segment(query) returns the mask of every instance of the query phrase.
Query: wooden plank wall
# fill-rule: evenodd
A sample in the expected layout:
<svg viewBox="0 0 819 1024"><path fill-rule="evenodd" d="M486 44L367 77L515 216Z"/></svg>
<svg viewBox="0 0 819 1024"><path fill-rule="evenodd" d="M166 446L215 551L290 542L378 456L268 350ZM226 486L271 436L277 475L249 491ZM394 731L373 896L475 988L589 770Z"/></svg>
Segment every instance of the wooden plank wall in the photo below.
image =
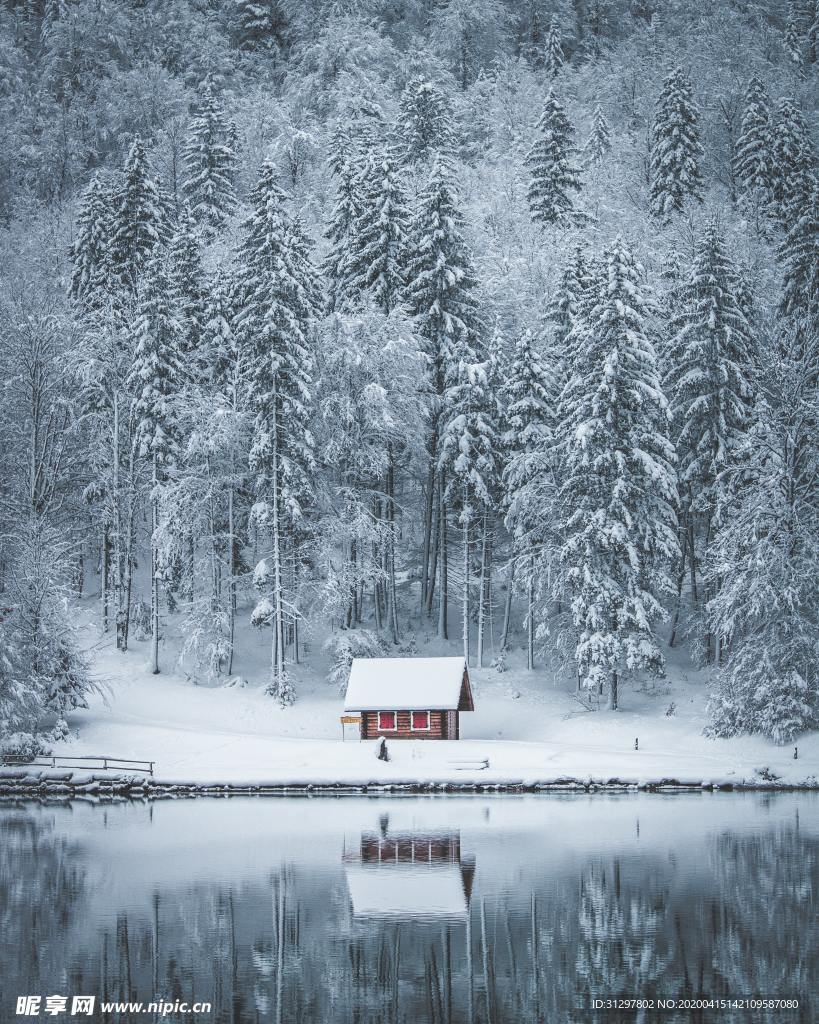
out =
<svg viewBox="0 0 819 1024"><path fill-rule="evenodd" d="M434 739L458 738L457 721L457 712L435 711L430 711L430 731L413 731L410 726L410 711L397 711L397 731L383 731L384 736L387 740L394 739L413 739L417 740ZM361 712L361 739L375 739L381 734L378 729L378 712ZM455 732L453 737L451 731L452 726L447 724L447 715L455 717Z"/></svg>

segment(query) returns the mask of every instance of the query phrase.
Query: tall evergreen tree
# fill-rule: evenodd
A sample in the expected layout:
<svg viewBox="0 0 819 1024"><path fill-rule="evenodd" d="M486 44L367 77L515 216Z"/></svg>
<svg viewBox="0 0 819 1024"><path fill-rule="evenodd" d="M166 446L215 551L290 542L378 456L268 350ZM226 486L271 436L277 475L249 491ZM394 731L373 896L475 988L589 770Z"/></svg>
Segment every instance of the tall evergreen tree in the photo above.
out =
<svg viewBox="0 0 819 1024"><path fill-rule="evenodd" d="M819 183L814 181L811 190L800 203L792 206L790 215L791 225L781 244L779 251L784 270L784 284L781 308L785 314L804 317L816 324L819 311Z"/></svg>
<svg viewBox="0 0 819 1024"><path fill-rule="evenodd" d="M287 26L281 3L277 0L236 0L236 10L239 44L242 49L249 51L275 53L285 47Z"/></svg>
<svg viewBox="0 0 819 1024"><path fill-rule="evenodd" d="M92 311L104 304L110 287L111 265L110 259L111 211L113 192L109 184L95 175L84 192L77 218L77 233L71 249L72 269L69 291L70 298L83 310Z"/></svg>
<svg viewBox="0 0 819 1024"><path fill-rule="evenodd" d="M450 165L440 157L435 163L421 195L411 229L412 248L408 267L406 299L410 312L415 316L426 366L426 385L428 405L428 425L427 448L429 463L425 501L424 551L422 559L422 594L425 606L430 614L437 565L441 581L445 579L445 482L441 476L439 461L442 415L448 379L461 353L474 347L479 321L471 256L463 236L463 218L458 207ZM446 591L442 586L439 595L439 629L446 630Z"/></svg>
<svg viewBox="0 0 819 1024"><path fill-rule="evenodd" d="M110 252L113 275L127 294L136 295L144 271L156 247L165 234L159 190L150 173L147 157L141 138L137 136L132 143L124 166L122 182L114 198L112 234Z"/></svg>
<svg viewBox="0 0 819 1024"><path fill-rule="evenodd" d="M691 83L679 65L665 79L657 104L652 129L650 161L652 212L663 221L668 221L672 215L681 211L689 200L702 201L702 180L700 161L703 150L700 142L699 111L694 101Z"/></svg>
<svg viewBox="0 0 819 1024"><path fill-rule="evenodd" d="M801 732L819 726L819 644L816 627L819 610L819 475L819 434L816 415L819 408L819 354L815 335L792 325L778 325L777 335L766 348L766 358L751 430L745 435L723 486L730 509L715 537L713 567L715 597L708 606L714 632L731 641L710 704L714 732L721 736L758 732L780 743L791 741Z"/></svg>
<svg viewBox="0 0 819 1024"><path fill-rule="evenodd" d="M544 59L546 75L552 79L557 77L564 64L564 56L561 32L557 20L552 16L546 38Z"/></svg>
<svg viewBox="0 0 819 1024"><path fill-rule="evenodd" d="M664 384L671 403L677 452L682 514L686 533L688 558L692 582L692 599L697 602L697 567L706 553L719 504L719 482L724 472L731 467L748 424L753 387L752 373L756 360L754 338L738 297L740 290L739 279L716 223L712 222L698 244L690 278L680 292L680 310L672 322L668 354L669 367ZM706 636L706 657L711 639Z"/></svg>
<svg viewBox="0 0 819 1024"><path fill-rule="evenodd" d="M237 313L235 327L247 355L249 407L255 416L250 464L256 475L257 502L253 509L256 526L270 533L272 551L269 559L258 563L255 579L263 595L252 616L255 623L273 625L270 691L284 706L296 698L284 665L285 623L285 544L297 529L310 496L315 459L309 421L311 415L313 358L309 332L318 304L316 280L301 227L286 213L286 197L277 183L275 165L267 160L249 196L250 213L244 225L244 235L237 253Z"/></svg>
<svg viewBox="0 0 819 1024"><path fill-rule="evenodd" d="M182 209L178 223L168 245L168 260L170 271L172 293L176 304L176 311L181 323L183 332L183 350L188 372L193 377L199 377L205 370L205 353L200 351L206 313L205 277L200 239L190 209L185 205Z"/></svg>
<svg viewBox="0 0 819 1024"><path fill-rule="evenodd" d="M811 192L815 178L815 160L805 120L799 107L793 99L786 97L778 102L772 128L772 157L774 168L771 208L772 216L782 231L787 232L799 214Z"/></svg>
<svg viewBox="0 0 819 1024"><path fill-rule="evenodd" d="M439 465L449 481L443 497L457 509L462 541L461 585L462 589L462 633L464 657L469 665L470 655L471 590L473 574L471 552L475 524L487 513L492 504L498 470L497 455L498 438L487 363L474 362L475 352L465 345L459 347L457 369L453 368L445 398L446 417L442 426Z"/></svg>
<svg viewBox="0 0 819 1024"><path fill-rule="evenodd" d="M234 130L227 118L222 104L215 91L212 81L207 79L202 89L197 115L190 121L184 155L187 173L184 188L196 221L212 234L221 229L236 206L234 183L236 157L234 149Z"/></svg>
<svg viewBox="0 0 819 1024"><path fill-rule="evenodd" d="M770 99L762 81L755 75L749 82L745 93L742 119L734 156L733 173L741 199L748 207L766 210L770 203L775 172L772 150Z"/></svg>
<svg viewBox="0 0 819 1024"><path fill-rule="evenodd" d="M640 288L639 269L628 246L619 238L605 253L606 277L568 387L572 412L561 498L567 511L566 534L563 552L572 599L572 614L580 634L575 654L581 675L589 686L608 686L610 708L618 708L620 678L624 672L636 669L662 670L663 660L652 627L664 614L661 599L671 588L667 570L677 551L673 449L668 438L668 411L657 371L655 354L645 330L645 307Z"/></svg>
<svg viewBox="0 0 819 1024"><path fill-rule="evenodd" d="M171 282L164 259L157 254L148 262L140 285L136 318L133 328L134 350L131 378L136 395L135 414L137 425L136 436L141 456L149 459L151 467L151 494L152 524L151 547L151 666L154 674L159 673L159 586L161 571L158 544L160 485L178 458L180 445L179 406L182 383L182 326L174 308Z"/></svg>
<svg viewBox="0 0 819 1024"><path fill-rule="evenodd" d="M335 190L335 199L328 224L323 235L329 242L329 249L325 257L322 268L328 283L327 311L334 313L356 297L351 262L351 254L356 237L357 226L361 215L360 190L360 179L361 167L351 134L349 122L343 120L338 122L332 136L328 163L333 179Z"/></svg>
<svg viewBox="0 0 819 1024"><path fill-rule="evenodd" d="M554 504L555 477L551 464L551 452L555 422L554 384L535 344L531 331L526 330L519 336L509 375L503 390L505 410L504 452L506 460L503 476L505 494L506 524L514 540L516 560L521 563L527 598L527 669L534 668L535 608L535 558L544 538L547 509Z"/></svg>
<svg viewBox="0 0 819 1024"><path fill-rule="evenodd" d="M376 306L388 314L401 303L405 282L409 219L404 183L400 165L393 150L388 147L371 155L362 170L360 180L359 214L356 221L346 266L351 289L361 293L370 293Z"/></svg>
<svg viewBox="0 0 819 1024"><path fill-rule="evenodd" d="M422 77L413 77L401 95L399 131L402 137L404 159L411 164L430 162L436 154L449 152L453 144L453 124L448 99L434 83Z"/></svg>
<svg viewBox="0 0 819 1024"><path fill-rule="evenodd" d="M551 88L545 99L543 111L537 125L538 136L527 157L526 161L530 176L527 197L533 221L545 225L556 224L563 225L576 222L580 216L574 205L572 194L581 191L580 175L575 162L574 129L567 117L564 109Z"/></svg>
<svg viewBox="0 0 819 1024"><path fill-rule="evenodd" d="M599 104L597 104L593 112L592 129L583 151L584 162L590 166L597 166L602 163L611 148L610 130L608 122Z"/></svg>

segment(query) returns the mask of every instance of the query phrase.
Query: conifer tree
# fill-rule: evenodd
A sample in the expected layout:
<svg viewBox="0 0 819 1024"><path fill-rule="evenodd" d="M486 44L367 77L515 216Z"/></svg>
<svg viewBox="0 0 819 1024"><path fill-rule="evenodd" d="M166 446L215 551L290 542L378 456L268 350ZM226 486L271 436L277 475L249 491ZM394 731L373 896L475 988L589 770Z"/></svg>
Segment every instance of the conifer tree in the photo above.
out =
<svg viewBox="0 0 819 1024"><path fill-rule="evenodd" d="M525 329L518 339L508 379L503 390L505 428L503 446L506 460L503 476L506 509L505 522L515 542L515 555L522 565L527 597L527 669L534 669L534 636L535 556L544 539L547 510L553 502L555 478L551 465L551 449L555 422L554 385L535 345L531 331Z"/></svg>
<svg viewBox="0 0 819 1024"><path fill-rule="evenodd" d="M673 452L667 433L667 407L658 376L655 353L645 331L645 306L640 287L639 269L628 246L619 238L605 253L606 280L591 314L591 330L584 332L583 343L567 389L571 409L569 441L565 451L565 478L560 493L567 512L563 550L572 601L572 613L579 635L575 655L581 675L588 686L608 686L610 709L618 708L620 677L633 669L662 670L663 662L652 625L665 616L661 601L670 588L668 568L677 551L673 505L676 495Z"/></svg>
<svg viewBox="0 0 819 1024"><path fill-rule="evenodd" d="M805 120L799 107L793 99L786 97L778 102L772 129L772 158L774 169L771 208L772 216L782 231L787 232L810 194L815 176L815 159L812 149Z"/></svg>
<svg viewBox="0 0 819 1024"><path fill-rule="evenodd" d="M682 513L687 533L687 550L692 580L692 599L697 600L696 571L704 552L696 549L698 537L705 545L711 534L719 500L719 477L733 464L739 444L747 428L753 388L751 375L755 360L755 346L750 326L739 301L739 280L716 223L712 222L697 246L691 276L680 292L680 310L672 322L665 387L671 404L678 461Z"/></svg>
<svg viewBox="0 0 819 1024"><path fill-rule="evenodd" d="M572 194L580 191L580 175L575 162L574 129L567 117L564 109L551 88L545 99L543 111L537 125L538 136L527 157L527 165L530 175L527 197L533 221L545 225L557 224L562 225L576 222L580 216L574 205Z"/></svg>
<svg viewBox="0 0 819 1024"><path fill-rule="evenodd" d="M424 357L428 412L427 452L429 459L427 482L422 569L422 594L427 612L431 613L437 563L442 581L445 576L445 538L441 524L445 522L444 482L439 465L441 419L448 379L460 353L474 348L479 321L471 257L463 236L463 218L459 210L452 177L452 168L442 157L435 162L421 196L411 228L412 248L408 266L406 299L409 310L415 317ZM446 593L442 588L439 594L439 629L446 630ZM438 516L433 515L436 501L439 508Z"/></svg>
<svg viewBox="0 0 819 1024"><path fill-rule="evenodd" d="M552 16L545 43L545 71L548 78L555 79L564 65L564 55L560 28L556 19Z"/></svg>
<svg viewBox="0 0 819 1024"><path fill-rule="evenodd" d="M779 252L784 270L784 284L781 308L786 315L805 317L808 323L819 314L819 184L814 181L812 189L799 204L792 205L790 215L791 225L780 246Z"/></svg>
<svg viewBox="0 0 819 1024"><path fill-rule="evenodd" d="M124 166L122 182L114 198L112 235L110 249L112 273L126 294L137 295L142 275L156 247L165 235L159 191L151 175L144 146L138 135L132 143Z"/></svg>
<svg viewBox="0 0 819 1024"><path fill-rule="evenodd" d="M160 487L170 468L178 460L180 439L179 412L182 370L182 326L174 308L171 281L164 260L158 255L151 258L146 266L139 292L136 319L133 326L134 350L131 378L136 395L135 414L137 425L136 437L141 456L149 459L151 467L152 538L151 543L151 667L154 674L159 673L159 598L160 564L158 546Z"/></svg>
<svg viewBox="0 0 819 1024"><path fill-rule="evenodd" d="M72 268L69 296L86 313L97 309L104 304L109 287L111 270L110 251L112 188L95 174L83 195L77 218L77 234L71 250Z"/></svg>
<svg viewBox="0 0 819 1024"><path fill-rule="evenodd" d="M359 293L370 293L376 306L387 314L400 305L405 285L409 215L400 165L393 149L387 147L371 155L362 170L360 181L360 206L346 263L346 272L349 276L350 289Z"/></svg>
<svg viewBox="0 0 819 1024"><path fill-rule="evenodd" d="M427 163L437 154L450 152L453 142L453 127L448 99L434 83L422 77L413 77L402 93L400 108L400 132L403 142L403 153L405 161L410 164Z"/></svg>
<svg viewBox="0 0 819 1024"><path fill-rule="evenodd" d="M744 203L753 208L768 209L771 199L775 169L773 165L770 100L761 80L754 75L749 82L745 93L743 114L734 157L733 173L741 197Z"/></svg>
<svg viewBox="0 0 819 1024"><path fill-rule="evenodd" d="M446 417L442 429L439 465L449 479L445 494L446 500L457 507L462 540L462 633L464 657L469 665L470 655L471 589L473 573L471 559L474 526L492 505L498 470L496 449L498 444L497 429L488 373L488 364L475 362L475 353L467 344L459 346L457 368L453 368L445 398Z"/></svg>
<svg viewBox="0 0 819 1024"><path fill-rule="evenodd" d="M681 67L676 67L666 76L657 104L652 129L650 164L652 213L663 221L668 221L672 215L681 211L689 200L702 201L702 179L700 161L703 151L700 143L699 110L694 101L691 84Z"/></svg>
<svg viewBox="0 0 819 1024"><path fill-rule="evenodd" d="M800 732L819 726L819 682L816 627L819 606L819 486L815 469L819 461L819 431L815 428L819 406L819 377L814 370L819 363L815 332L807 335L799 325L779 324L776 335L765 348L765 362L752 426L743 439L723 487L731 514L723 517L714 541L713 580L715 595L708 608L714 632L730 641L710 704L713 733L724 736L758 732L780 743L792 741Z"/></svg>
<svg viewBox="0 0 819 1024"><path fill-rule="evenodd" d="M236 157L233 144L234 130L227 118L222 104L216 94L212 81L208 79L203 86L197 114L190 122L184 154L187 174L184 188L195 219L212 235L221 229L236 206L234 183Z"/></svg>
<svg viewBox="0 0 819 1024"><path fill-rule="evenodd" d="M352 269L350 265L350 257L361 210L359 195L361 166L356 154L348 123L340 120L333 133L328 161L335 189L335 199L328 224L323 235L331 244L321 267L328 282L327 311L333 312L341 309L356 296L356 290L352 282Z"/></svg>
<svg viewBox="0 0 819 1024"><path fill-rule="evenodd" d="M183 331L183 351L189 376L197 379L205 369L205 354L200 351L206 312L205 280L200 239L190 209L185 205L181 211L179 221L168 245L168 261L170 269L172 294L176 303L176 309Z"/></svg>
<svg viewBox="0 0 819 1024"><path fill-rule="evenodd" d="M266 161L249 196L250 211L237 255L237 311L235 328L246 355L248 371L248 402L255 419L249 465L256 475L257 501L252 514L258 527L270 533L272 554L257 565L255 580L263 595L252 616L253 624L273 626L270 691L285 706L296 698L284 664L285 624L285 544L298 528L305 505L310 499L315 461L309 422L311 412L313 360L309 327L318 307L316 280L301 227L286 213L286 197L278 185L273 161Z"/></svg>
<svg viewBox="0 0 819 1024"><path fill-rule="evenodd" d="M286 22L279 0L236 0L239 42L240 48L249 51L274 53L282 49L286 41Z"/></svg>
<svg viewBox="0 0 819 1024"><path fill-rule="evenodd" d="M588 166L597 166L602 163L605 157L611 149L610 130L608 122L599 104L597 104L593 113L592 129L583 151L584 161Z"/></svg>

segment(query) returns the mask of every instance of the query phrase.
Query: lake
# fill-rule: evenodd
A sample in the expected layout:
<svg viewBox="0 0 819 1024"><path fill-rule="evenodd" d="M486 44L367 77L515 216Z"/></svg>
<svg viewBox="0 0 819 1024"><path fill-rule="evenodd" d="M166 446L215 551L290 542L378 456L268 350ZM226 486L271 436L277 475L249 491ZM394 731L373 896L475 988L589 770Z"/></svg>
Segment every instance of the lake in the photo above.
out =
<svg viewBox="0 0 819 1024"><path fill-rule="evenodd" d="M14 1012L20 995L96 995L94 1016L39 1016L41 1020L272 1022L428 1022L816 1021L819 980L819 793L691 794L693 795L241 798L100 804L0 805L0 1020L31 1020ZM213 1009L196 1015L100 1011L101 1001L151 1000L155 993L170 1004L207 1000ZM790 1009L688 1009L683 999L758 999L799 1000ZM643 1007L594 1007L594 1000L645 999Z"/></svg>

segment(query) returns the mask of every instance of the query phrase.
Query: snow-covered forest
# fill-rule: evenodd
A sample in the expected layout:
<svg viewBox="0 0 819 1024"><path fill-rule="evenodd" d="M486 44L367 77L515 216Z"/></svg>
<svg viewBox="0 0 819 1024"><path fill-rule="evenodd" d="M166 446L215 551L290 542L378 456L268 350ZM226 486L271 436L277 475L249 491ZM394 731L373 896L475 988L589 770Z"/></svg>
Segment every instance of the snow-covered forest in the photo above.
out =
<svg viewBox="0 0 819 1024"><path fill-rule="evenodd" d="M783 742L819 725L819 188L817 184L818 0L233 0L1 0L0 28L0 732L8 749L29 750L65 734L64 714L84 702L95 672L76 635L76 602L96 596L96 628L123 652L142 642L154 673L175 669L164 639L173 622L188 672L212 685L232 679L247 619L269 639L268 696L285 707L300 697L292 669L308 645L327 641L340 680L353 655L413 653L422 628L481 668L520 648L530 670L558 666L567 687L600 695L615 710L632 678L663 673L668 648L685 648L712 680L709 729L721 737L752 732Z"/></svg>

